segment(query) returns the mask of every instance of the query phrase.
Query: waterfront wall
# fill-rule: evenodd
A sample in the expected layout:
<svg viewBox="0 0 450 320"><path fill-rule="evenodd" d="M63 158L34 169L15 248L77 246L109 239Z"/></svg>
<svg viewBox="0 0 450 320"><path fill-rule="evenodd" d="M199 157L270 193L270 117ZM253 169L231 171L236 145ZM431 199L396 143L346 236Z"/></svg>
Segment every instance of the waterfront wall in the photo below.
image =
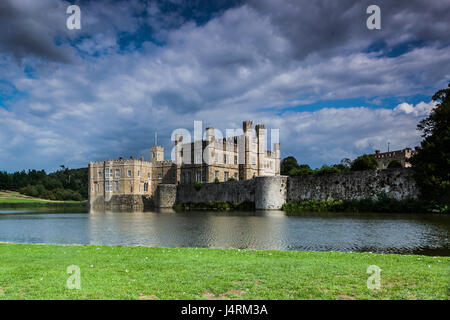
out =
<svg viewBox="0 0 450 320"><path fill-rule="evenodd" d="M320 175L314 175L293 177L279 176L257 177L251 180L233 181L218 183L204 183L200 188L190 184L175 185L171 184L159 184L154 198L138 195L121 195L113 196L107 200L100 195L90 200L90 208L124 210L129 209L136 210L154 207L161 208L171 208L177 203L194 203L221 202L239 203L248 202L254 203L256 209L280 209L285 202L295 202L307 200L349 200L369 198L376 200L379 194L383 193L390 197L398 200L411 199L417 199L419 194L418 189L412 175L412 170L406 168L378 170Z"/></svg>
<svg viewBox="0 0 450 320"><path fill-rule="evenodd" d="M369 198L376 200L378 195L383 193L390 197L398 200L411 199L417 199L419 194L417 186L412 175L413 173L411 169L403 168L397 169L373 170L331 174L325 175L318 175L291 177L288 180L286 196L286 201L293 202L307 200L351 200Z"/></svg>
<svg viewBox="0 0 450 320"><path fill-rule="evenodd" d="M411 199L418 199L418 189L412 175L412 170L405 168L398 169L375 170L321 175L313 175L293 177L279 176L257 177L251 180L236 181L216 184L212 183L206 183L197 191L193 185L179 185L176 194L176 203L198 203L224 201L240 203L246 201L254 202L256 209L280 209L285 202L295 202L307 200L350 200L370 198L376 200L381 193L398 200Z"/></svg>
<svg viewBox="0 0 450 320"><path fill-rule="evenodd" d="M232 181L217 183L204 183L198 191L192 184L185 184L179 185L177 189L176 200L177 203L199 203L223 201L240 203L249 201L250 202L255 202L255 184L258 179L250 179L252 180Z"/></svg>
<svg viewBox="0 0 450 320"><path fill-rule="evenodd" d="M89 205L90 211L102 211L106 210L121 211L140 211L149 209L155 207L155 204L153 198L149 196L137 195L115 195L109 196L97 195L89 198Z"/></svg>

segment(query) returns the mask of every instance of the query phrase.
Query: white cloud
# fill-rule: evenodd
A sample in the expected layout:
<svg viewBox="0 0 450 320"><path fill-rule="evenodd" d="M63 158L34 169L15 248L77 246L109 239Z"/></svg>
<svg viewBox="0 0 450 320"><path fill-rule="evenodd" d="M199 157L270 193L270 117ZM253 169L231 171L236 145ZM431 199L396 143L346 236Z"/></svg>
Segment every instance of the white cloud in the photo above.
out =
<svg viewBox="0 0 450 320"><path fill-rule="evenodd" d="M421 102L415 105L415 106L411 104L406 103L402 103L395 107L394 111L401 113L402 112L408 114L412 114L415 116L425 116L429 114L432 109L436 107L437 103L434 101L430 101L429 103Z"/></svg>

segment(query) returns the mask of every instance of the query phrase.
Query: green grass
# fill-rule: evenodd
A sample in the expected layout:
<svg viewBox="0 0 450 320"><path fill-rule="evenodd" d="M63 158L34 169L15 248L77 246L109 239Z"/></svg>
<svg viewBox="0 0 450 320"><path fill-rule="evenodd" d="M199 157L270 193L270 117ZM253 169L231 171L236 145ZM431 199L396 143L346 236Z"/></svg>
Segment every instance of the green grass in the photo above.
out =
<svg viewBox="0 0 450 320"><path fill-rule="evenodd" d="M0 244L0 299L285 299L449 299L449 257L427 257L411 255L388 255L365 253L315 252L204 249L103 246L79 246ZM381 289L372 291L365 286L369 275L365 272L370 264L381 267ZM69 265L78 265L81 270L81 290L70 290L65 286L69 274L65 272Z"/></svg>
<svg viewBox="0 0 450 320"><path fill-rule="evenodd" d="M23 195L17 192L11 191L0 191L0 208L22 207L22 206L31 207L50 207L73 206L83 206L87 204L87 201L55 201L36 198L31 197Z"/></svg>

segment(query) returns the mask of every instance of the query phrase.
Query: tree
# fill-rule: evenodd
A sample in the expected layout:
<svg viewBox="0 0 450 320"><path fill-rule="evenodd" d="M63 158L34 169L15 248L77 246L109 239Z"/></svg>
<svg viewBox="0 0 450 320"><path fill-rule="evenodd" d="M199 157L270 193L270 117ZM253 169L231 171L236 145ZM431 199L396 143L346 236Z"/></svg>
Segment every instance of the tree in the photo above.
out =
<svg viewBox="0 0 450 320"><path fill-rule="evenodd" d="M427 200L433 200L449 204L450 200L450 84L448 84L448 88L437 91L432 97L433 101L440 101L432 111L428 117L419 122L417 129L422 132L422 136L424 139L421 143L421 149L411 160L414 172L415 179L420 189L422 197Z"/></svg>
<svg viewBox="0 0 450 320"><path fill-rule="evenodd" d="M374 170L378 168L378 162L374 155L369 155L363 154L365 155L360 156L353 161L351 166L351 170L354 171Z"/></svg>
<svg viewBox="0 0 450 320"><path fill-rule="evenodd" d="M391 160L388 164L387 168L391 169L392 168L401 168L403 167L400 161L395 159L393 160Z"/></svg>
<svg viewBox="0 0 450 320"><path fill-rule="evenodd" d="M281 175L289 175L290 171L294 169L298 169L299 167L299 166L296 159L292 156L288 156L281 161L280 167L280 171Z"/></svg>
<svg viewBox="0 0 450 320"><path fill-rule="evenodd" d="M296 168L291 169L288 174L290 176L301 176L306 175L313 174L314 171L311 169L309 165L305 164L301 164Z"/></svg>

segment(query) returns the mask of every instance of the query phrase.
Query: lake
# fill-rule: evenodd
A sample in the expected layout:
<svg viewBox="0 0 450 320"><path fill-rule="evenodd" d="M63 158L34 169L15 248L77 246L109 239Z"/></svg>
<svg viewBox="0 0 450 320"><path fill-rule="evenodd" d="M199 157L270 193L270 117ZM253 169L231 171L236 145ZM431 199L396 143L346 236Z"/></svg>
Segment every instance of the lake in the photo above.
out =
<svg viewBox="0 0 450 320"><path fill-rule="evenodd" d="M111 212L87 213L83 210L64 212L47 208L24 210L0 210L0 241L19 243L122 245L133 246L190 247L273 249L286 250L364 252L415 254L449 256L448 239L450 224L450 216L438 214L390 214L368 213L364 214L338 213L303 213L296 216L288 216L282 211L231 212L187 212L177 213L171 210L144 212L115 213Z"/></svg>

